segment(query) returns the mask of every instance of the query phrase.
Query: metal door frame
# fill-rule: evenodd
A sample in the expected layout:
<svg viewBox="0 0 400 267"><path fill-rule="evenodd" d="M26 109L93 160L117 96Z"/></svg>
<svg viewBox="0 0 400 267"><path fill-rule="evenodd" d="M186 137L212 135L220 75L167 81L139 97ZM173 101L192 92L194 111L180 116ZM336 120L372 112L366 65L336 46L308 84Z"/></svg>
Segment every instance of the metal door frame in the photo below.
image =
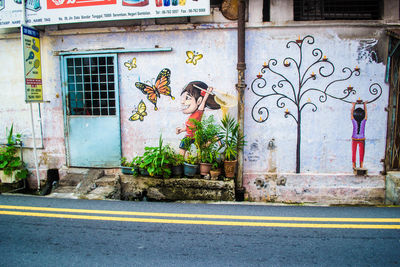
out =
<svg viewBox="0 0 400 267"><path fill-rule="evenodd" d="M386 147L384 163L384 169L383 174L385 174L389 171L396 171L400 170L400 142L398 142L400 137L400 123L399 119L400 113L399 107L400 95L400 49L398 49L400 45L400 31L388 31L389 39L388 55L386 75L386 80L389 84L389 95L388 106L386 110L388 112L387 117L387 128ZM397 164L395 162L397 158Z"/></svg>
<svg viewBox="0 0 400 267"><path fill-rule="evenodd" d="M69 132L69 128L68 117L75 115L69 115L68 108L67 98L68 90L68 78L66 60L69 58L78 58L98 56L114 56L114 73L115 95L115 110L118 121L118 130L120 138L120 150L119 152L122 156L121 129L120 110L119 91L118 68L118 54L111 50L108 54L106 51L102 51L102 53L94 52L93 53L87 52L64 53L60 54L61 77L62 99L63 103L63 107L64 133L64 137L66 152L66 165L70 167L71 165L70 155Z"/></svg>

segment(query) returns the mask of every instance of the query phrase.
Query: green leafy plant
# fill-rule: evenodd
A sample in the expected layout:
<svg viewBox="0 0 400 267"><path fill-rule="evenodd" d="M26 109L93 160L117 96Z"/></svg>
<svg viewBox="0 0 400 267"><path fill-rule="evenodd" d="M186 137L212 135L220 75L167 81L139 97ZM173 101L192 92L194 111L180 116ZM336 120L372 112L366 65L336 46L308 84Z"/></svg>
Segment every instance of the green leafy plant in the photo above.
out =
<svg viewBox="0 0 400 267"><path fill-rule="evenodd" d="M142 156L135 156L131 161L127 160L127 158L126 157L122 157L121 160L121 166L124 168L130 168L134 175L137 175L139 172L139 167L142 162Z"/></svg>
<svg viewBox="0 0 400 267"><path fill-rule="evenodd" d="M215 144L202 150L201 158L201 162L206 163L210 163L212 164L218 160L220 156L220 154L218 151L218 146Z"/></svg>
<svg viewBox="0 0 400 267"><path fill-rule="evenodd" d="M141 160L139 167L145 169L149 172L150 176L157 176L170 177L171 173L171 169L167 166L172 163L173 159L172 157L173 153L172 148L168 145L164 146L163 143L162 136L160 136L159 141L159 145L156 147L145 147L145 151Z"/></svg>
<svg viewBox="0 0 400 267"><path fill-rule="evenodd" d="M131 163L131 166L135 168L135 167L139 168L139 167L143 161L143 156L139 156L138 154L138 156L134 157Z"/></svg>
<svg viewBox="0 0 400 267"><path fill-rule="evenodd" d="M22 143L21 140L21 134L13 134L13 124L8 132L7 129L7 144L0 147L0 169L3 170L5 175L11 175L14 171L16 179L23 179L27 177L29 173L25 166L25 165L21 158L17 154L18 150Z"/></svg>
<svg viewBox="0 0 400 267"><path fill-rule="evenodd" d="M183 164L185 160L184 161L184 156L174 151L172 151L172 165L174 166L178 166Z"/></svg>
<svg viewBox="0 0 400 267"><path fill-rule="evenodd" d="M221 161L219 160L217 160L213 162L212 165L211 169L214 170L222 169L221 168Z"/></svg>
<svg viewBox="0 0 400 267"><path fill-rule="evenodd" d="M232 117L228 113L228 115L224 117L221 121L222 126L219 135L223 143L224 150L223 154L226 161L232 161L237 159L238 151L242 150L246 144L245 137L240 134L239 129L239 123Z"/></svg>
<svg viewBox="0 0 400 267"><path fill-rule="evenodd" d="M126 157L122 157L121 160L121 166L126 167L131 167L129 166L130 164L130 163L127 159Z"/></svg>
<svg viewBox="0 0 400 267"><path fill-rule="evenodd" d="M197 165L199 163L198 156L195 154L188 152L185 161L186 162L192 165Z"/></svg>
<svg viewBox="0 0 400 267"><path fill-rule="evenodd" d="M219 136L220 126L216 122L212 115L206 118L205 117L202 121L198 121L191 118L191 122L193 125L192 129L195 129L194 140L194 144L196 148L197 152L198 160L200 162L204 162L211 163L215 158L215 154L217 151L216 143L219 141Z"/></svg>

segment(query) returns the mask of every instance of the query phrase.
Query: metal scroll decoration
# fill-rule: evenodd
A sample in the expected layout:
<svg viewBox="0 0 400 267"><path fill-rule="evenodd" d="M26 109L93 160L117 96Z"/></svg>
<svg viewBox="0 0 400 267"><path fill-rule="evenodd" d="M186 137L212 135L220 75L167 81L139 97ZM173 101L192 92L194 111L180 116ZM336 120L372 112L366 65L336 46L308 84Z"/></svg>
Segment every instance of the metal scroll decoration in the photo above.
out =
<svg viewBox="0 0 400 267"><path fill-rule="evenodd" d="M310 53L305 53L304 47L314 45L314 37L309 35L301 39L290 41L285 45L288 50L293 47L298 49L298 58L297 60L292 57L285 57L282 63L285 69L291 72L295 72L297 78L288 78L289 76L279 72L277 66L279 62L275 59L271 59L263 64L260 72L251 84L251 90L259 99L255 103L252 109L252 117L255 122L259 123L263 123L268 120L270 114L269 107L262 105L263 101L272 97L276 97L276 107L284 109L288 103L293 108L291 112L287 107L283 114L285 118L291 117L296 122L297 126L296 168L296 173L300 173L301 135L301 119L302 113L306 107L310 108L313 113L318 110L317 104L326 102L329 97L338 100L349 103L355 102L362 103L361 99L355 100L356 90L351 85L338 93L337 88L340 82L348 81L351 77L360 76L360 68L356 67L352 69L348 67L344 67L341 72L340 78L332 79L335 73L335 66L323 53L321 49L317 48L312 49ZM369 94L372 96L368 103L376 101L382 94L382 87L377 83L372 83L369 88ZM328 83L324 83L325 88L314 87L316 83L311 84L310 81L318 79L332 80ZM267 87L267 80L262 75L276 75L278 81ZM311 57L311 65L303 65L305 56Z"/></svg>

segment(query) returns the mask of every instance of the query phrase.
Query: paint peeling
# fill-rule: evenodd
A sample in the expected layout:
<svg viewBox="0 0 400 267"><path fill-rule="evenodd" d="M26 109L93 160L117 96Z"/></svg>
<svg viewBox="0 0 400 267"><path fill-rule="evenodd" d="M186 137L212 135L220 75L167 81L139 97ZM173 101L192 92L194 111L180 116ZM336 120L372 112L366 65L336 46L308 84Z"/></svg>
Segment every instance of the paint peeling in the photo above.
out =
<svg viewBox="0 0 400 267"><path fill-rule="evenodd" d="M368 39L370 40L361 40L357 49L358 59L357 57L358 62L362 61L370 63L375 62L379 63L378 56L376 50L377 48L378 40L372 39Z"/></svg>

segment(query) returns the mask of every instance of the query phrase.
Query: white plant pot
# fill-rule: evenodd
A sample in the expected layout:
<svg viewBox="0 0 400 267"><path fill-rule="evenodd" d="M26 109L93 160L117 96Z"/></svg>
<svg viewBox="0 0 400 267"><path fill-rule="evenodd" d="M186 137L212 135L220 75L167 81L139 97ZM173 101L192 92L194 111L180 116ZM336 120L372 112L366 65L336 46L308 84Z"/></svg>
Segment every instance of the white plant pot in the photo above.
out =
<svg viewBox="0 0 400 267"><path fill-rule="evenodd" d="M15 176L16 174L16 172L12 172L12 174L10 175L6 175L2 169L0 172L0 177L1 183L15 183L17 181Z"/></svg>

